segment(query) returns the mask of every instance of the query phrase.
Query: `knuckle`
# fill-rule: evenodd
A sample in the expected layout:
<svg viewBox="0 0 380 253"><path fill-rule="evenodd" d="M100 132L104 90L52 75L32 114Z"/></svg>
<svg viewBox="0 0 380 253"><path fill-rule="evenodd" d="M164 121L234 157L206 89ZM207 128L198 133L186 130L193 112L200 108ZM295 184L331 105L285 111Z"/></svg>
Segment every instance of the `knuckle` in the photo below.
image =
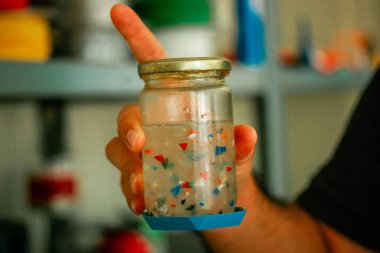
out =
<svg viewBox="0 0 380 253"><path fill-rule="evenodd" d="M134 118L139 119L140 115L140 110L138 105L132 104L128 104L124 106L119 113L117 119L117 121L120 125L120 122L124 121L125 118Z"/></svg>
<svg viewBox="0 0 380 253"><path fill-rule="evenodd" d="M119 141L119 137L115 137L111 139L108 143L105 148L106 157L110 160L112 159L112 154L114 153L115 149L117 146Z"/></svg>

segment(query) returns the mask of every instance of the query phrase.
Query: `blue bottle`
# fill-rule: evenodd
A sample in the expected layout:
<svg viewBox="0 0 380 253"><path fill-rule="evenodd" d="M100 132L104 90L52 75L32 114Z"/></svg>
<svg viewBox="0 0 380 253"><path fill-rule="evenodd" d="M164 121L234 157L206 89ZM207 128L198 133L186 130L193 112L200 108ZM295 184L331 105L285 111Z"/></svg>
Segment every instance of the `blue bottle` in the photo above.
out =
<svg viewBox="0 0 380 253"><path fill-rule="evenodd" d="M241 63L248 65L253 65L258 66L264 63L266 58L265 39L264 11L264 0L237 0L237 8L239 29L238 34L237 57Z"/></svg>

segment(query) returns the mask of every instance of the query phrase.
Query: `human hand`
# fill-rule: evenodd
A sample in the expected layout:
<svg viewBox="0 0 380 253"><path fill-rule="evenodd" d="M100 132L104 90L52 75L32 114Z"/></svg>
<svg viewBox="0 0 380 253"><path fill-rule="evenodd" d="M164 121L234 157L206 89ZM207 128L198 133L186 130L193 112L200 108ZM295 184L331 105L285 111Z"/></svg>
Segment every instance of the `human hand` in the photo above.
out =
<svg viewBox="0 0 380 253"><path fill-rule="evenodd" d="M143 182L141 152L143 148L145 140L145 136L141 124L140 110L138 106L134 105L127 105L121 111L118 116L117 122L118 128L118 136L112 139L106 147L106 152L107 158L121 171L121 187L129 206L134 213L139 214L143 212L145 208L143 189ZM162 47L155 37L143 23L135 12L125 5L117 4L111 9L111 17L114 24L127 41L135 58L139 62L156 59L167 58L166 54ZM251 127L247 125L239 125L234 127L235 139L235 150L237 182L238 192L242 192L244 187L247 182L252 181L251 173L252 163L257 137L255 130ZM239 194L237 203L239 205Z"/></svg>

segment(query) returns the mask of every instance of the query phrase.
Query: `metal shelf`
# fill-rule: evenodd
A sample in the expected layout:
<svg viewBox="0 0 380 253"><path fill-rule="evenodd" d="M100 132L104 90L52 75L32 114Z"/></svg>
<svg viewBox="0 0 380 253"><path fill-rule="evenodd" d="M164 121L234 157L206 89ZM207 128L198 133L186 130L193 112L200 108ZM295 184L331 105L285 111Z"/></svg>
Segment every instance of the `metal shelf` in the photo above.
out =
<svg viewBox="0 0 380 253"><path fill-rule="evenodd" d="M138 93L142 86L142 82L138 77L136 71L136 66L128 65L115 67L91 65L70 61L53 60L53 61L42 63L4 62L0 62L0 97L13 98L25 97L36 98L42 98L47 97L52 98L128 98L135 97Z"/></svg>
<svg viewBox="0 0 380 253"><path fill-rule="evenodd" d="M298 68L294 69L279 69L279 84L284 94L301 94L330 93L360 91L367 85L372 74L372 70L365 70L358 72L340 71L330 75L323 75L311 70L307 68Z"/></svg>
<svg viewBox="0 0 380 253"><path fill-rule="evenodd" d="M100 99L105 98L136 98L144 83L139 78L137 72L137 65L133 63L117 66L98 66L66 60L53 60L45 63L35 63L13 62L0 61L0 97L13 98L42 98L46 97L63 98L96 98ZM227 81L231 86L234 94L240 96L252 96L260 94L265 75L264 71L251 69L237 66Z"/></svg>
<svg viewBox="0 0 380 253"><path fill-rule="evenodd" d="M115 98L135 98L144 85L137 75L137 65L133 63L116 66L103 66L87 64L68 60L54 60L44 63L32 63L0 61L0 98L42 98L46 97L55 98L96 98L100 99ZM356 73L342 72L332 75L324 76L306 68L302 69L279 70L277 79L282 92L286 94L299 93L318 93L337 92L351 90L360 90L370 77L370 71ZM231 76L226 79L232 89L234 96L243 97L252 97L264 95L269 86L274 85L275 79L267 68L255 69L234 64Z"/></svg>

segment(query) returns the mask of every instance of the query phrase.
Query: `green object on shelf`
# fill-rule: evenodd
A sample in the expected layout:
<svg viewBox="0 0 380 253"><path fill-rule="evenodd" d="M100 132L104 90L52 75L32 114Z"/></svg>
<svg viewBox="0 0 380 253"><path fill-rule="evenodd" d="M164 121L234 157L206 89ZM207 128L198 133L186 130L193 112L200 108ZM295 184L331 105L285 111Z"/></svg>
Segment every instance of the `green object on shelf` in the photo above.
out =
<svg viewBox="0 0 380 253"><path fill-rule="evenodd" d="M144 21L146 23L152 27L163 27L179 25L206 24L209 23L210 17L210 9L209 4L207 0L136 0L132 2L132 7Z"/></svg>

